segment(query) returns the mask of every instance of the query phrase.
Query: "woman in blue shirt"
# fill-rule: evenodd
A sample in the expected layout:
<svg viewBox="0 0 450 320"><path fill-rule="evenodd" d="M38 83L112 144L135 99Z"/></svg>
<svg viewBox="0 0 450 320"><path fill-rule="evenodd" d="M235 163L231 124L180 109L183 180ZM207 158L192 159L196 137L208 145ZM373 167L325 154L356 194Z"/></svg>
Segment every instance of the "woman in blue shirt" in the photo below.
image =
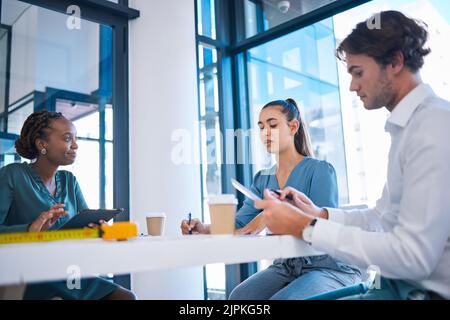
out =
<svg viewBox="0 0 450 320"><path fill-rule="evenodd" d="M16 163L8 165L0 169L0 232L24 232L28 231L37 232L56 229L80 211L88 208L76 179L69 171L58 171L59 166L69 165L75 162L78 147L76 140L76 130L73 124L60 113L43 110L32 114L27 118L22 128L20 137L15 144L17 153L23 157L32 160L32 164L24 163ZM24 295L24 299L50 299L58 297L64 299L136 299L133 293L113 283L101 278L90 278L80 280L80 289L69 289L65 281L58 281L27 285Z"/></svg>
<svg viewBox="0 0 450 320"><path fill-rule="evenodd" d="M335 170L331 164L312 158L312 153L308 133L302 120L296 102L292 99L272 101L263 107L260 113L258 125L261 133L261 138L268 152L276 156L277 164L269 169L258 172L254 178L251 190L262 198L265 189L281 190L287 187L292 187L303 192L322 207L338 207L338 191ZM335 260L327 255L282 259L278 259L268 268L255 274L236 287L230 295L230 299L243 300L288 299L292 300L301 299L345 286L351 285L360 280L361 274L358 268ZM254 207L254 202L247 198L237 213L236 218L237 234L257 234L265 228L264 213ZM183 233L209 233L209 225L202 224L199 220L194 219L189 226L185 220L181 226Z"/></svg>

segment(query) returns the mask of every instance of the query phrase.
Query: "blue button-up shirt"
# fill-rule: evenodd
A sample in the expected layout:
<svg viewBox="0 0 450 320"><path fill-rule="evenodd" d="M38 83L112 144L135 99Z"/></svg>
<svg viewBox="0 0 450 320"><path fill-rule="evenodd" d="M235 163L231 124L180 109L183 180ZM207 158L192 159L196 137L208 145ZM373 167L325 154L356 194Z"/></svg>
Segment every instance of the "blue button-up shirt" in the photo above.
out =
<svg viewBox="0 0 450 320"><path fill-rule="evenodd" d="M315 202L319 206L338 207L338 192L336 174L332 165L325 161L318 160L310 157L306 157L296 165L291 172L286 182L285 187L289 186L303 192ZM280 190L276 175L277 166L272 167L272 168L258 172L255 176L251 187L251 191L263 199L264 189L271 189ZM239 228L243 227L259 214L261 210L254 207L254 201L250 199L246 198L243 205L237 213L236 218L236 227Z"/></svg>

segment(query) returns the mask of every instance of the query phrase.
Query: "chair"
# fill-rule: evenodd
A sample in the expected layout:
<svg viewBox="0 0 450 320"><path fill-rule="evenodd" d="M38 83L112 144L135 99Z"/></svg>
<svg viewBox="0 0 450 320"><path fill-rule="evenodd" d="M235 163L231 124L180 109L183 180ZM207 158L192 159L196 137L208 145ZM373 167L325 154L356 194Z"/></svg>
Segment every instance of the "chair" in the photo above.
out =
<svg viewBox="0 0 450 320"><path fill-rule="evenodd" d="M358 284L338 289L328 292L316 295L305 299L306 300L335 300L355 295L367 293L369 290L374 288L377 276L377 270L368 270L369 276L367 280Z"/></svg>

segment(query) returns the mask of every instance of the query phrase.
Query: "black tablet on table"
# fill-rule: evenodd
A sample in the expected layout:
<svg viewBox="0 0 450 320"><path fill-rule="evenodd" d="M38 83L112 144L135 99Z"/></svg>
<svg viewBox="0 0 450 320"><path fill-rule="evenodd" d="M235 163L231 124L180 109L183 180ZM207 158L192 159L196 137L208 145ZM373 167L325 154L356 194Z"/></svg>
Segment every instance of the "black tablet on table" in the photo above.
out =
<svg viewBox="0 0 450 320"><path fill-rule="evenodd" d="M75 229L87 227L90 223L99 224L100 219L107 222L115 217L115 216L124 211L124 209L87 209L81 211L61 226L58 230Z"/></svg>

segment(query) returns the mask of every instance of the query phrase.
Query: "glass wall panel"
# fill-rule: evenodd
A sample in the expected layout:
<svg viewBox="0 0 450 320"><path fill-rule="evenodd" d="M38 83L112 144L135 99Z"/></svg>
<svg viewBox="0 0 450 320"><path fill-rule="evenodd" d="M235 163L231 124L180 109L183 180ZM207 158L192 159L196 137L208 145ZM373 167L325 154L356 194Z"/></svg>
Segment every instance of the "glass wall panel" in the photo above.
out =
<svg viewBox="0 0 450 320"><path fill-rule="evenodd" d="M199 81L200 103L200 137L202 162L203 209L204 223L210 223L210 219L209 208L207 204L208 195L221 194L222 190L221 186L222 182L221 171L221 149L222 145L219 120L218 85L217 50L218 49L201 44L198 46L199 58ZM225 268L224 264L214 264L205 266L207 290L207 299L225 299Z"/></svg>
<svg viewBox="0 0 450 320"><path fill-rule="evenodd" d="M7 76L9 53L9 28L6 26L0 25L0 115L6 110L7 100L7 95L6 97L7 89L7 80L8 80ZM1 117L0 120L1 122Z"/></svg>
<svg viewBox="0 0 450 320"><path fill-rule="evenodd" d="M385 109L373 110L369 111L364 109L362 103L355 93L349 91L350 79L344 63L338 63L341 103L344 122L345 147L346 153L350 203L363 203L373 206L381 195L386 178L388 153L390 145L390 135L384 131L385 122L390 113ZM441 0L375 0L336 15L333 17L334 33L338 43L348 35L357 23L368 18L373 14L382 10L398 10L410 17L422 20L428 25L429 37L427 44L431 49L431 53L425 57L425 63L421 71L422 80L431 85L436 94L447 100L450 100L450 84L447 74L441 70L450 70L449 42L450 32L450 1Z"/></svg>
<svg viewBox="0 0 450 320"><path fill-rule="evenodd" d="M76 175L89 206L93 208L103 207L107 204L112 207L112 188L113 184L112 169L112 154L114 146L112 139L112 37L112 27L81 19L78 26L69 24L67 15L15 0L2 0L1 17L0 46L1 55L0 64L0 101L5 103L1 129L6 129L9 139L13 140L19 135L25 119L35 111L43 109L60 112L67 118L73 122L77 129L79 146L77 159L74 165L60 169L72 170ZM10 28L11 47L4 46L6 36L3 30ZM9 70L5 69L4 50L11 56ZM20 157L15 157L13 161L21 161ZM9 81L9 88L3 85ZM0 113L4 105L0 104ZM3 93L7 88L8 94ZM3 97L8 96L7 102Z"/></svg>
<svg viewBox="0 0 450 320"><path fill-rule="evenodd" d="M331 19L328 19L249 50L248 55L248 86L249 90L251 123L252 128L258 128L257 124L260 110L267 103L274 100L292 98L297 101L301 115L306 123L310 133L315 157L332 163L337 172L341 203L347 203L348 199L345 156L337 68L337 62L333 52L335 41ZM273 164L273 160L259 141L259 137L256 133L252 139L252 154L253 174ZM257 133L257 129L252 132Z"/></svg>
<svg viewBox="0 0 450 320"><path fill-rule="evenodd" d="M245 37L248 38L282 24L300 16L304 15L331 3L337 0L243 0L242 4L244 11L244 15Z"/></svg>
<svg viewBox="0 0 450 320"><path fill-rule="evenodd" d="M212 39L216 39L216 29L215 6L215 0L197 0L197 26L198 34L205 36Z"/></svg>

